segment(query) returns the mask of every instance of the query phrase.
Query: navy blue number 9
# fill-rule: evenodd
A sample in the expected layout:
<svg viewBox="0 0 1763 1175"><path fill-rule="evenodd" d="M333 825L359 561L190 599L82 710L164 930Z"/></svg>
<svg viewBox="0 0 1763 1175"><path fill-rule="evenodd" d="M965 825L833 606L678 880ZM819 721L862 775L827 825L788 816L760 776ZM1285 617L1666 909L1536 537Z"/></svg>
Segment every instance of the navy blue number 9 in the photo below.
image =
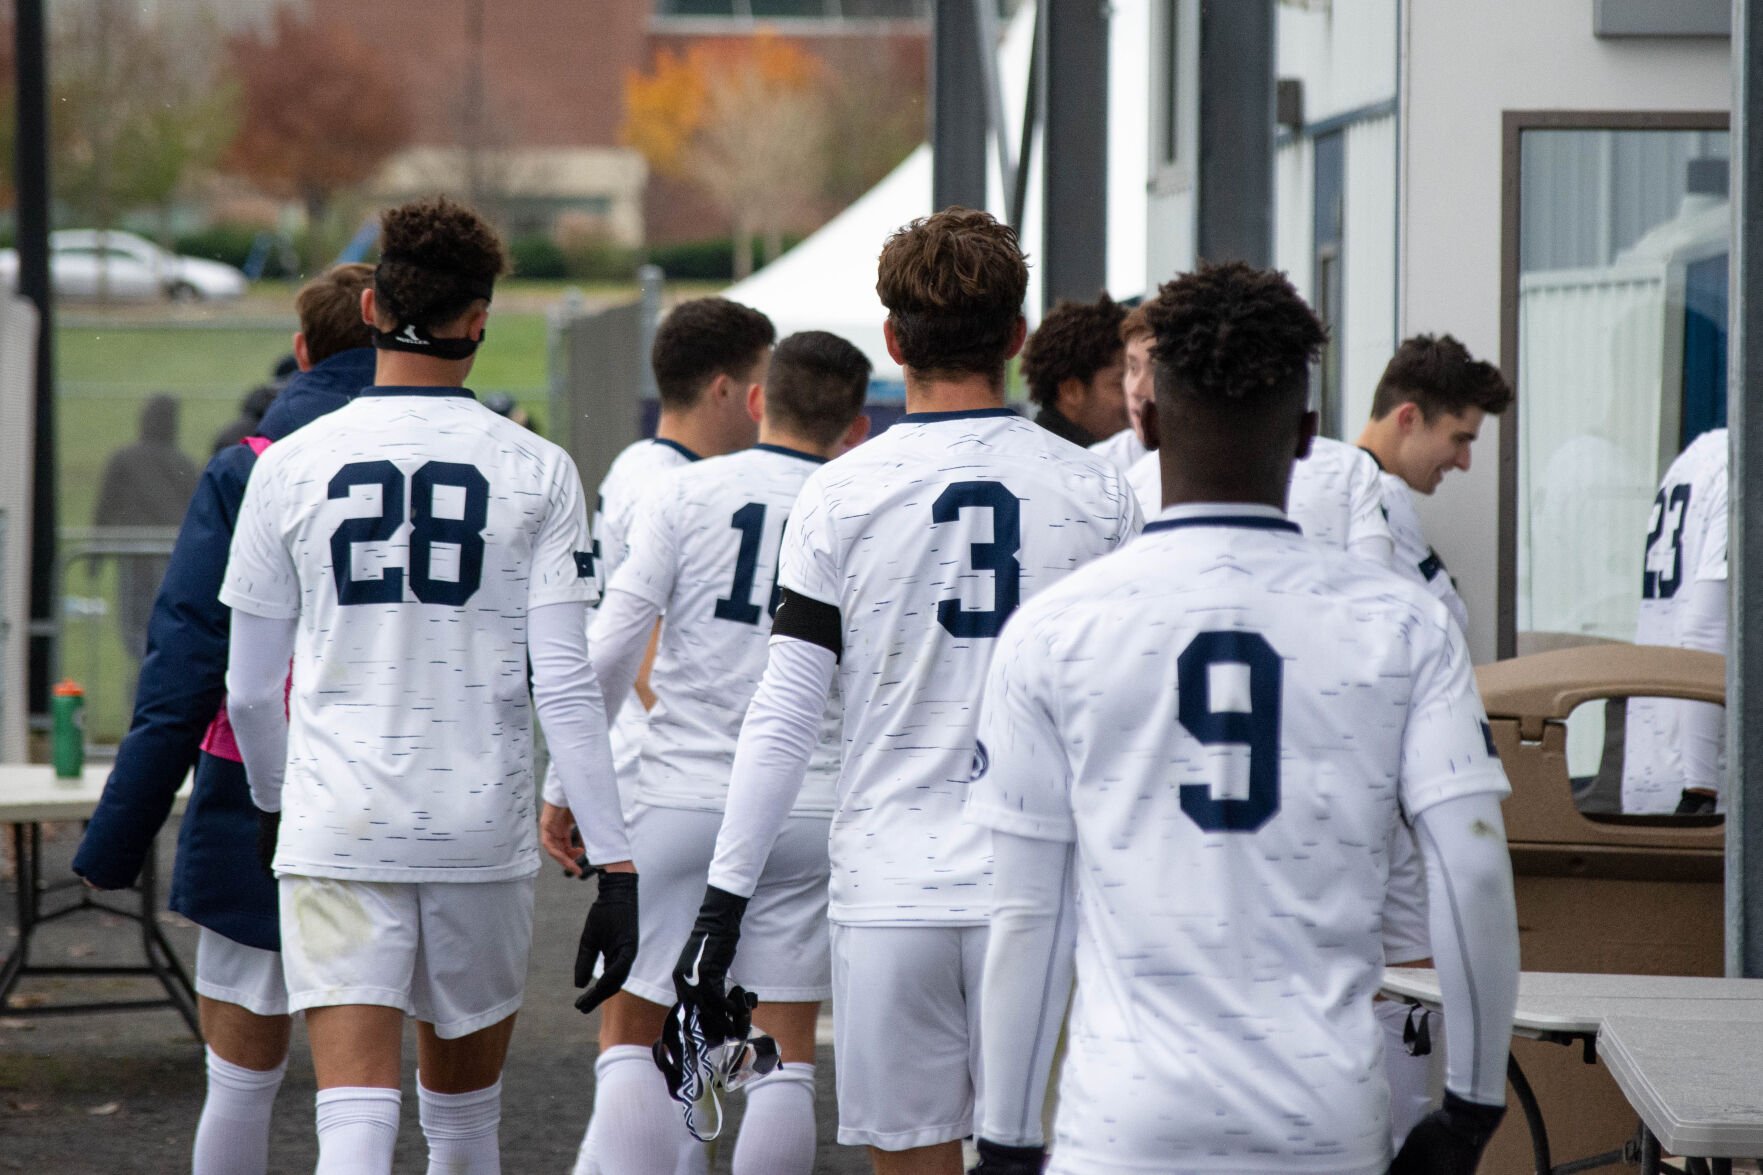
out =
<svg viewBox="0 0 1763 1175"><path fill-rule="evenodd" d="M402 599L403 569L384 566L378 579L356 579L353 575L352 545L358 543L389 541L400 526L404 515L404 478L398 467L388 460L347 463L328 483L328 498L349 498L352 486L377 485L380 489L381 513L377 516L352 517L339 524L330 539L333 573L340 605L397 603Z"/></svg>
<svg viewBox="0 0 1763 1175"><path fill-rule="evenodd" d="M1207 784L1180 785L1180 808L1206 832L1253 832L1261 828L1280 808L1280 738L1283 665L1278 654L1262 636L1253 632L1209 631L1198 634L1178 657L1178 721L1201 745L1245 745L1249 751L1249 787L1246 799L1218 799ZM1249 674L1249 710L1214 710L1210 684L1210 667L1222 664L1246 666Z"/></svg>
<svg viewBox="0 0 1763 1175"><path fill-rule="evenodd" d="M993 540L970 544L970 562L975 571L991 570L994 578L993 608L973 611L963 609L959 599L940 600L937 610L938 623L953 636L964 638L995 638L1020 601L1020 565L1016 557L1020 549L1020 502L1001 482L969 481L949 484L932 504L932 521L939 524L957 521L962 508L983 508L992 511Z"/></svg>

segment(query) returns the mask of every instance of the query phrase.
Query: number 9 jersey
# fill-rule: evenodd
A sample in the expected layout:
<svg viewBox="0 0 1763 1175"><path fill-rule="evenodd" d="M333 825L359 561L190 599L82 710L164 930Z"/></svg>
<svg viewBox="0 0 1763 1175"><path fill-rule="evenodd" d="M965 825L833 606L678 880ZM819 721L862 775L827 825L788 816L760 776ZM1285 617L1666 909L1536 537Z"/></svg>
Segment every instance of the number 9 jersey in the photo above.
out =
<svg viewBox="0 0 1763 1175"><path fill-rule="evenodd" d="M376 387L270 448L255 466L237 524L221 597L227 606L267 618L299 618L289 697L289 744L279 862L290 873L370 881L495 881L537 872L527 653L527 613L543 605L597 599L580 478L564 450L481 406L465 389Z"/></svg>
<svg viewBox="0 0 1763 1175"><path fill-rule="evenodd" d="M839 685L844 705L844 756L831 832L830 916L834 922L871 925L980 924L991 910L989 831L964 822L961 814L975 769L978 704L997 636L1018 604L1135 535L1141 523L1136 502L1117 469L1005 408L906 415L885 433L816 471L805 483L785 532L778 583L785 591L831 607L816 612L831 634L790 631L788 595L773 630L840 649Z"/></svg>

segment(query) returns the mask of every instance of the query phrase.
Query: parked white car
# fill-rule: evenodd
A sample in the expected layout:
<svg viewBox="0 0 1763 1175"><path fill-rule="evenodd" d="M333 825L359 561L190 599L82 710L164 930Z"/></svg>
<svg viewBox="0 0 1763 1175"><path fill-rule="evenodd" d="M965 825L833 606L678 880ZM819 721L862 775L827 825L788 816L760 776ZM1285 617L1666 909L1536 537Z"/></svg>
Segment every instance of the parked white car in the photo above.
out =
<svg viewBox="0 0 1763 1175"><path fill-rule="evenodd" d="M221 262L173 254L144 238L128 232L73 229L50 233L50 270L55 294L69 298L97 298L103 285L108 297L120 300L166 298L183 301L242 297L249 283L241 270ZM16 249L0 249L0 286L16 290L18 265Z"/></svg>

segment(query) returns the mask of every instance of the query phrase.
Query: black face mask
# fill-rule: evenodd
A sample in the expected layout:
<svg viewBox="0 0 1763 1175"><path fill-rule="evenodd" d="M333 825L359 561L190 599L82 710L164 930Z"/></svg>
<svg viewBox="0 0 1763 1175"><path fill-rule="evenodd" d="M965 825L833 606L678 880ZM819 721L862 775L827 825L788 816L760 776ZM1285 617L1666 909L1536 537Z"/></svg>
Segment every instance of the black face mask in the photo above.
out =
<svg viewBox="0 0 1763 1175"><path fill-rule="evenodd" d="M392 331L383 331L377 328L370 328L374 347L378 349L421 354L448 360L458 360L470 357L478 349L488 332L482 332L476 340L468 337L436 338L424 328L411 323L404 323Z"/></svg>

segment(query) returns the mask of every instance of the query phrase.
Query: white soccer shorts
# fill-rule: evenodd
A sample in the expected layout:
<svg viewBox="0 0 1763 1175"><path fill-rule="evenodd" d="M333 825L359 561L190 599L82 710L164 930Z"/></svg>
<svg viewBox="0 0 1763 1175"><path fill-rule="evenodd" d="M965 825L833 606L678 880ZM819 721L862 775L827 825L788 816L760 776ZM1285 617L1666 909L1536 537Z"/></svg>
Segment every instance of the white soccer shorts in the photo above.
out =
<svg viewBox="0 0 1763 1175"><path fill-rule="evenodd" d="M279 883L280 920L289 1007L294 1010L341 1005L378 1005L398 1008L418 1020L432 1024L440 1038L456 1039L496 1023L517 1011L522 1003L532 936L533 877L491 882L427 883L360 882L282 874Z"/></svg>
<svg viewBox="0 0 1763 1175"><path fill-rule="evenodd" d="M1431 957L1428 905L1424 862L1412 829L1398 819L1389 843L1389 868L1385 903L1382 915L1382 937L1385 965L1411 964Z"/></svg>
<svg viewBox="0 0 1763 1175"><path fill-rule="evenodd" d="M979 998L989 927L936 925L905 927L836 924L832 926L834 1031L840 1143L897 1151L958 1140L972 1133L974 1110L980 1091Z"/></svg>
<svg viewBox="0 0 1763 1175"><path fill-rule="evenodd" d="M259 1016L288 1015L288 999L280 952L256 948L238 942L205 927L200 927L197 947L195 988L203 997L241 1007Z"/></svg>
<svg viewBox="0 0 1763 1175"><path fill-rule="evenodd" d="M743 917L740 942L729 977L765 1002L818 1002L832 995L827 915L829 818L796 816L787 821L772 850ZM630 827L633 858L639 873L639 952L623 990L665 1007L676 1001L671 974L701 907L722 813L640 805Z"/></svg>

